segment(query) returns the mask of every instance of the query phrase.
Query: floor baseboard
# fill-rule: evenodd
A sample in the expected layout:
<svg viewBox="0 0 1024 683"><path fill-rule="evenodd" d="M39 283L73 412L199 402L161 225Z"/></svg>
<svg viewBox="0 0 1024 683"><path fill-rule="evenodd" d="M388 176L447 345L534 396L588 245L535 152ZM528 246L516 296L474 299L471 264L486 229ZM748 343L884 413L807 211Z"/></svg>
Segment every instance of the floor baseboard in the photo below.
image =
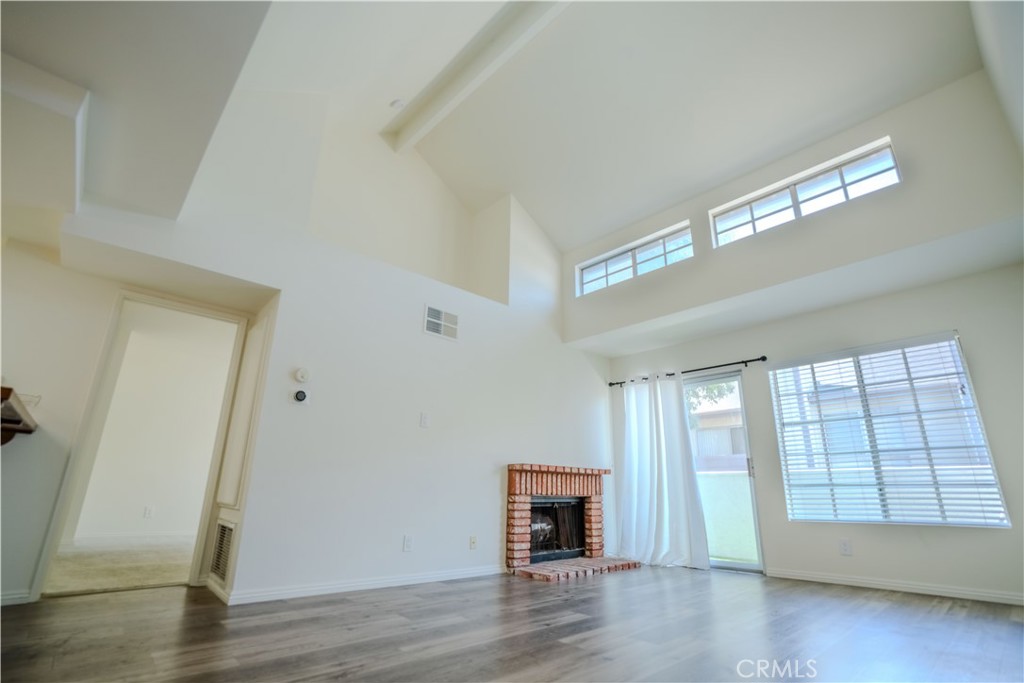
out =
<svg viewBox="0 0 1024 683"><path fill-rule="evenodd" d="M392 587L458 579L479 577L505 573L505 567L500 565L487 565L475 567L418 574L353 580L339 582L243 591L231 591L228 595L227 604L235 605L363 590Z"/></svg>
<svg viewBox="0 0 1024 683"><path fill-rule="evenodd" d="M782 578L896 591L982 601L1013 605L1024 605L1024 595L1017 593L960 587L928 583L881 579L870 577L789 570L772 569L764 571L767 577Z"/></svg>
<svg viewBox="0 0 1024 683"><path fill-rule="evenodd" d="M6 606L9 605L25 604L33 601L30 593L26 591L17 591L13 592L7 592L0 595L0 605Z"/></svg>

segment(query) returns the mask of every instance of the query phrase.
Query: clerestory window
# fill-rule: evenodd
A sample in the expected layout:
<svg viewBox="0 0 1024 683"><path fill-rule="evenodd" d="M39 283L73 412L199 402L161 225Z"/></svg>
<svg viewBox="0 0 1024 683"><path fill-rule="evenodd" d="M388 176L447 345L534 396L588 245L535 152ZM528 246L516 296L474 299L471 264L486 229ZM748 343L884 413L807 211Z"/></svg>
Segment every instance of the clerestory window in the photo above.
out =
<svg viewBox="0 0 1024 683"><path fill-rule="evenodd" d="M723 206L710 211L715 246L720 247L858 197L898 183L901 179L889 138L884 139L832 160L781 182Z"/></svg>
<svg viewBox="0 0 1024 683"><path fill-rule="evenodd" d="M578 265L576 269L577 296L581 296L659 269L689 258L693 256L693 245L688 220L667 229L668 235L663 231L643 240L637 245L629 245L609 255Z"/></svg>

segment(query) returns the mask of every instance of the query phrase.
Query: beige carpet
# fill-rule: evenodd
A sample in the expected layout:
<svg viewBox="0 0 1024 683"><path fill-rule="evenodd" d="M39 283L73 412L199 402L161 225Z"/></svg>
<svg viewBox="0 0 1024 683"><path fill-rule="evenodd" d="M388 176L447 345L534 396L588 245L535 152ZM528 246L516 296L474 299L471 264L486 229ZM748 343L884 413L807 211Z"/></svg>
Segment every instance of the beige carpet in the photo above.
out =
<svg viewBox="0 0 1024 683"><path fill-rule="evenodd" d="M187 584L192 559L193 543L174 542L165 544L155 543L125 547L89 547L61 550L54 559L43 593L48 596L101 592L170 585Z"/></svg>

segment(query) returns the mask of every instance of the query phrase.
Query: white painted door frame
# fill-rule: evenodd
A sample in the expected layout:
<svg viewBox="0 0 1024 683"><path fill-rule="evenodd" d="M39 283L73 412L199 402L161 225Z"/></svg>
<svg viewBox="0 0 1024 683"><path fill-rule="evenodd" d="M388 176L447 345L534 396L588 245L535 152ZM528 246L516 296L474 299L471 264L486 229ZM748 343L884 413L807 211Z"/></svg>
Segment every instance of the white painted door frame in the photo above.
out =
<svg viewBox="0 0 1024 683"><path fill-rule="evenodd" d="M739 409L742 420L743 435L746 446L748 487L752 515L753 533L757 558L757 564L748 564L736 562L720 562L712 567L764 573L764 560L762 548L760 525L756 493L755 478L745 406L742 371L738 370L730 371L710 371L685 375L681 379L684 389L689 385L693 385L717 381L735 381L738 394ZM687 424L687 434L692 439L692 429Z"/></svg>
<svg viewBox="0 0 1024 683"><path fill-rule="evenodd" d="M74 441L32 585L30 600L39 600L53 559L56 554L67 524L78 517L90 479L115 388L118 372L127 342L120 328L123 307L126 300L202 316L236 324L236 333L204 495L204 499L189 578L189 585L204 585L205 579L202 563L208 539L225 441L237 383L242 350L250 319L245 313L179 298L172 295L125 287L120 291L113 309L103 351L83 418Z"/></svg>

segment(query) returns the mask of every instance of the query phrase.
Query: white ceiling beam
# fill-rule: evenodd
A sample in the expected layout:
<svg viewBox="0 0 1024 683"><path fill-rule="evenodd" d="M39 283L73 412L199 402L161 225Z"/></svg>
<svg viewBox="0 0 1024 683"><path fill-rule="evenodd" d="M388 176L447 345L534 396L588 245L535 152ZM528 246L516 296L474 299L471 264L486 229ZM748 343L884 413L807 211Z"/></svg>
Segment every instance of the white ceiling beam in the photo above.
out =
<svg viewBox="0 0 1024 683"><path fill-rule="evenodd" d="M517 2L509 5L492 24L487 27L435 82L419 95L415 101L393 120L382 132L398 153L418 143L468 97L555 19L570 4L566 2L545 3Z"/></svg>

